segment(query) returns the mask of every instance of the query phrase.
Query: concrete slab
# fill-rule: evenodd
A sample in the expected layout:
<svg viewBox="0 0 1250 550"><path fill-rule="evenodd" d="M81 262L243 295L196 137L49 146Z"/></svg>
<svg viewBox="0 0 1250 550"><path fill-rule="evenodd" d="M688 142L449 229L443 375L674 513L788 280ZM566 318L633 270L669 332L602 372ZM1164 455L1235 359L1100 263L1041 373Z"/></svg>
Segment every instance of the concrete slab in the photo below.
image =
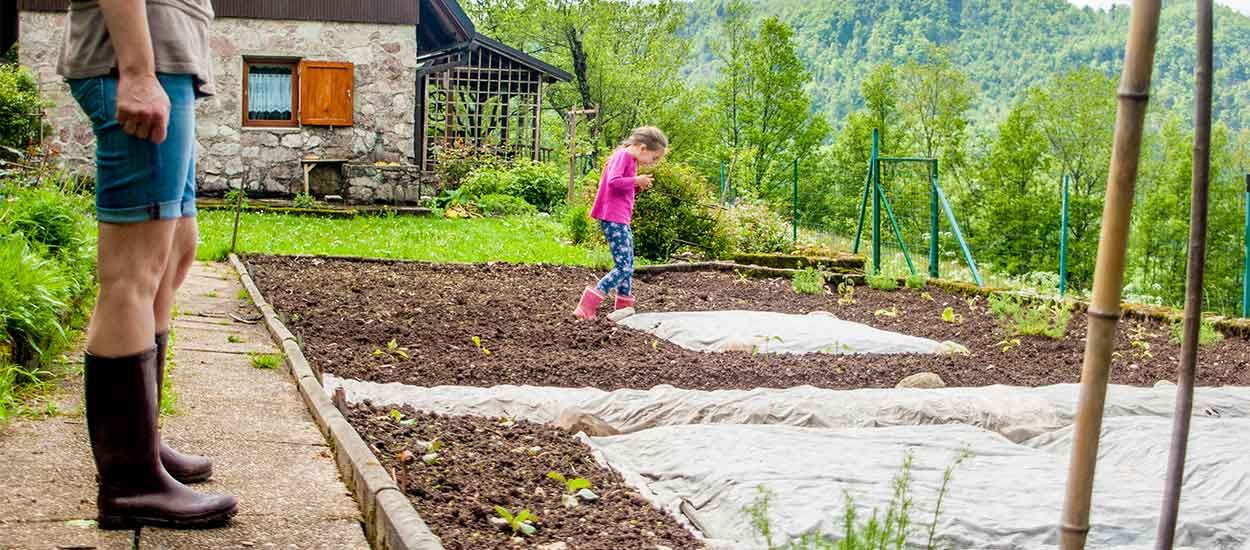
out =
<svg viewBox="0 0 1250 550"><path fill-rule="evenodd" d="M176 345L179 350L201 350L228 353L244 354L253 353L277 353L281 351L268 340L260 340L260 335L250 331L231 330L221 327L207 330L203 328L175 321ZM237 336L240 342L230 342L230 335Z"/></svg>
<svg viewBox="0 0 1250 550"><path fill-rule="evenodd" d="M21 419L15 422L0 439L0 491L0 522L34 522L88 518L95 518L95 473L85 427L80 419L52 418L37 421Z"/></svg>
<svg viewBox="0 0 1250 550"><path fill-rule="evenodd" d="M279 516L241 514L236 516L228 529L200 531L175 531L159 529L143 529L139 550L229 549L247 550L258 549L323 550L368 550L369 546L364 537L359 522L346 519L292 520Z"/></svg>
<svg viewBox="0 0 1250 550"><path fill-rule="evenodd" d="M62 521L48 522L0 524L0 550L92 549L105 550L129 550L133 548L134 531L100 531L93 524L80 520L72 524Z"/></svg>

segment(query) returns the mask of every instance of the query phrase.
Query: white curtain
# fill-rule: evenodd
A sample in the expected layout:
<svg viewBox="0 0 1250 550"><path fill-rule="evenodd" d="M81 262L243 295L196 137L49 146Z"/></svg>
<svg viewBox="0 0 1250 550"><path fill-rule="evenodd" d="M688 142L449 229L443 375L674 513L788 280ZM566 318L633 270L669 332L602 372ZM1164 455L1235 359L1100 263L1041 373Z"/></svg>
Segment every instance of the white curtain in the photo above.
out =
<svg viewBox="0 0 1250 550"><path fill-rule="evenodd" d="M287 120L291 118L292 91L291 90L292 78L291 69L282 67L260 67L252 66L248 76L248 102L249 118L256 120Z"/></svg>

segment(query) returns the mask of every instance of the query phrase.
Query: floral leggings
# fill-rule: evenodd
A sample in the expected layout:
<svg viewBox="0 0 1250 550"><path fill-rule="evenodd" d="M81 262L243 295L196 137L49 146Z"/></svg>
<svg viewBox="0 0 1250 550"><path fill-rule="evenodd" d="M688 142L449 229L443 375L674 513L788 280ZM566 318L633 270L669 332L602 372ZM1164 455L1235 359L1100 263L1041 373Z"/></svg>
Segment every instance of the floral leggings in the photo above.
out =
<svg viewBox="0 0 1250 550"><path fill-rule="evenodd" d="M614 269L601 279L596 288L605 294L609 293L612 289L616 289L618 296L629 296L632 292L632 279L634 271L634 250L632 230L629 224L617 223L599 220L600 227L604 234L614 261Z"/></svg>

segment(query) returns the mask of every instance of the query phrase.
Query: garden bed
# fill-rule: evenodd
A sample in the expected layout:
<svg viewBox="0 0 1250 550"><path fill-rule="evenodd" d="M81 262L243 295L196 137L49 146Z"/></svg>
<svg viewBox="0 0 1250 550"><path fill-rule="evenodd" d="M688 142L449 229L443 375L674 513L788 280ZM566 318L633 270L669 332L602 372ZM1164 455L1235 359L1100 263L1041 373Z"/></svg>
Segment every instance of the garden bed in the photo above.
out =
<svg viewBox="0 0 1250 550"><path fill-rule="evenodd" d="M949 386L1015 385L1037 386L1078 381L1084 348L1085 318L1075 314L1061 340L1015 335L988 309L985 297L968 298L939 288L887 292L858 286L851 295L802 295L794 292L789 279L751 280L728 273L669 273L640 277L635 287L643 311L704 311L718 309L748 309L794 313L826 310L843 319L916 336L962 343L970 355L776 355L739 352L704 355L607 322L576 322L570 313L582 288L595 280L599 273L574 267L363 262L310 258L252 257L247 260L259 286L301 340L308 358L327 372L346 378L427 386L444 385L490 386L504 384L612 389L647 388L662 384L693 389L785 388L803 385L831 388L894 387L903 377L920 372L938 373ZM1126 319L1121 326L1110 382L1143 386L1174 378L1180 350L1167 323L1155 320ZM1250 341L1232 336L1200 349L1198 382L1203 385L1250 385Z"/></svg>
<svg viewBox="0 0 1250 550"><path fill-rule="evenodd" d="M367 405L351 406L347 416L350 423L360 433L423 518L448 550L528 547L597 550L670 548L680 550L702 547L688 531L623 483L620 475L597 464L587 446L566 431L535 424L467 416L449 417L415 412L411 408L395 409L371 407ZM501 517L496 506L515 514L528 509L537 519L530 524L536 529L530 536L514 535L511 529L491 521ZM579 505L566 508L567 485L547 476L554 471L569 480L585 478L597 500L574 499ZM437 440L437 456L424 459Z"/></svg>

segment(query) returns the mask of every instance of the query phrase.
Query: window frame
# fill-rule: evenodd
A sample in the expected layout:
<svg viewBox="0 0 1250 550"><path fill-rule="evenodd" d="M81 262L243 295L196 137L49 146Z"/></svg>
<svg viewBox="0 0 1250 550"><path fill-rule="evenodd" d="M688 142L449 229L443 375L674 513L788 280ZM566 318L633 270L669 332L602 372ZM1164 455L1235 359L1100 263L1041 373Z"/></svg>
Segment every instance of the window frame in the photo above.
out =
<svg viewBox="0 0 1250 550"><path fill-rule="evenodd" d="M253 57L243 56L242 101L242 127L274 128L297 128L301 127L300 118L300 65L302 60L298 58L264 57ZM249 117L249 86L250 70L253 65L285 65L291 67L291 120L257 120Z"/></svg>

